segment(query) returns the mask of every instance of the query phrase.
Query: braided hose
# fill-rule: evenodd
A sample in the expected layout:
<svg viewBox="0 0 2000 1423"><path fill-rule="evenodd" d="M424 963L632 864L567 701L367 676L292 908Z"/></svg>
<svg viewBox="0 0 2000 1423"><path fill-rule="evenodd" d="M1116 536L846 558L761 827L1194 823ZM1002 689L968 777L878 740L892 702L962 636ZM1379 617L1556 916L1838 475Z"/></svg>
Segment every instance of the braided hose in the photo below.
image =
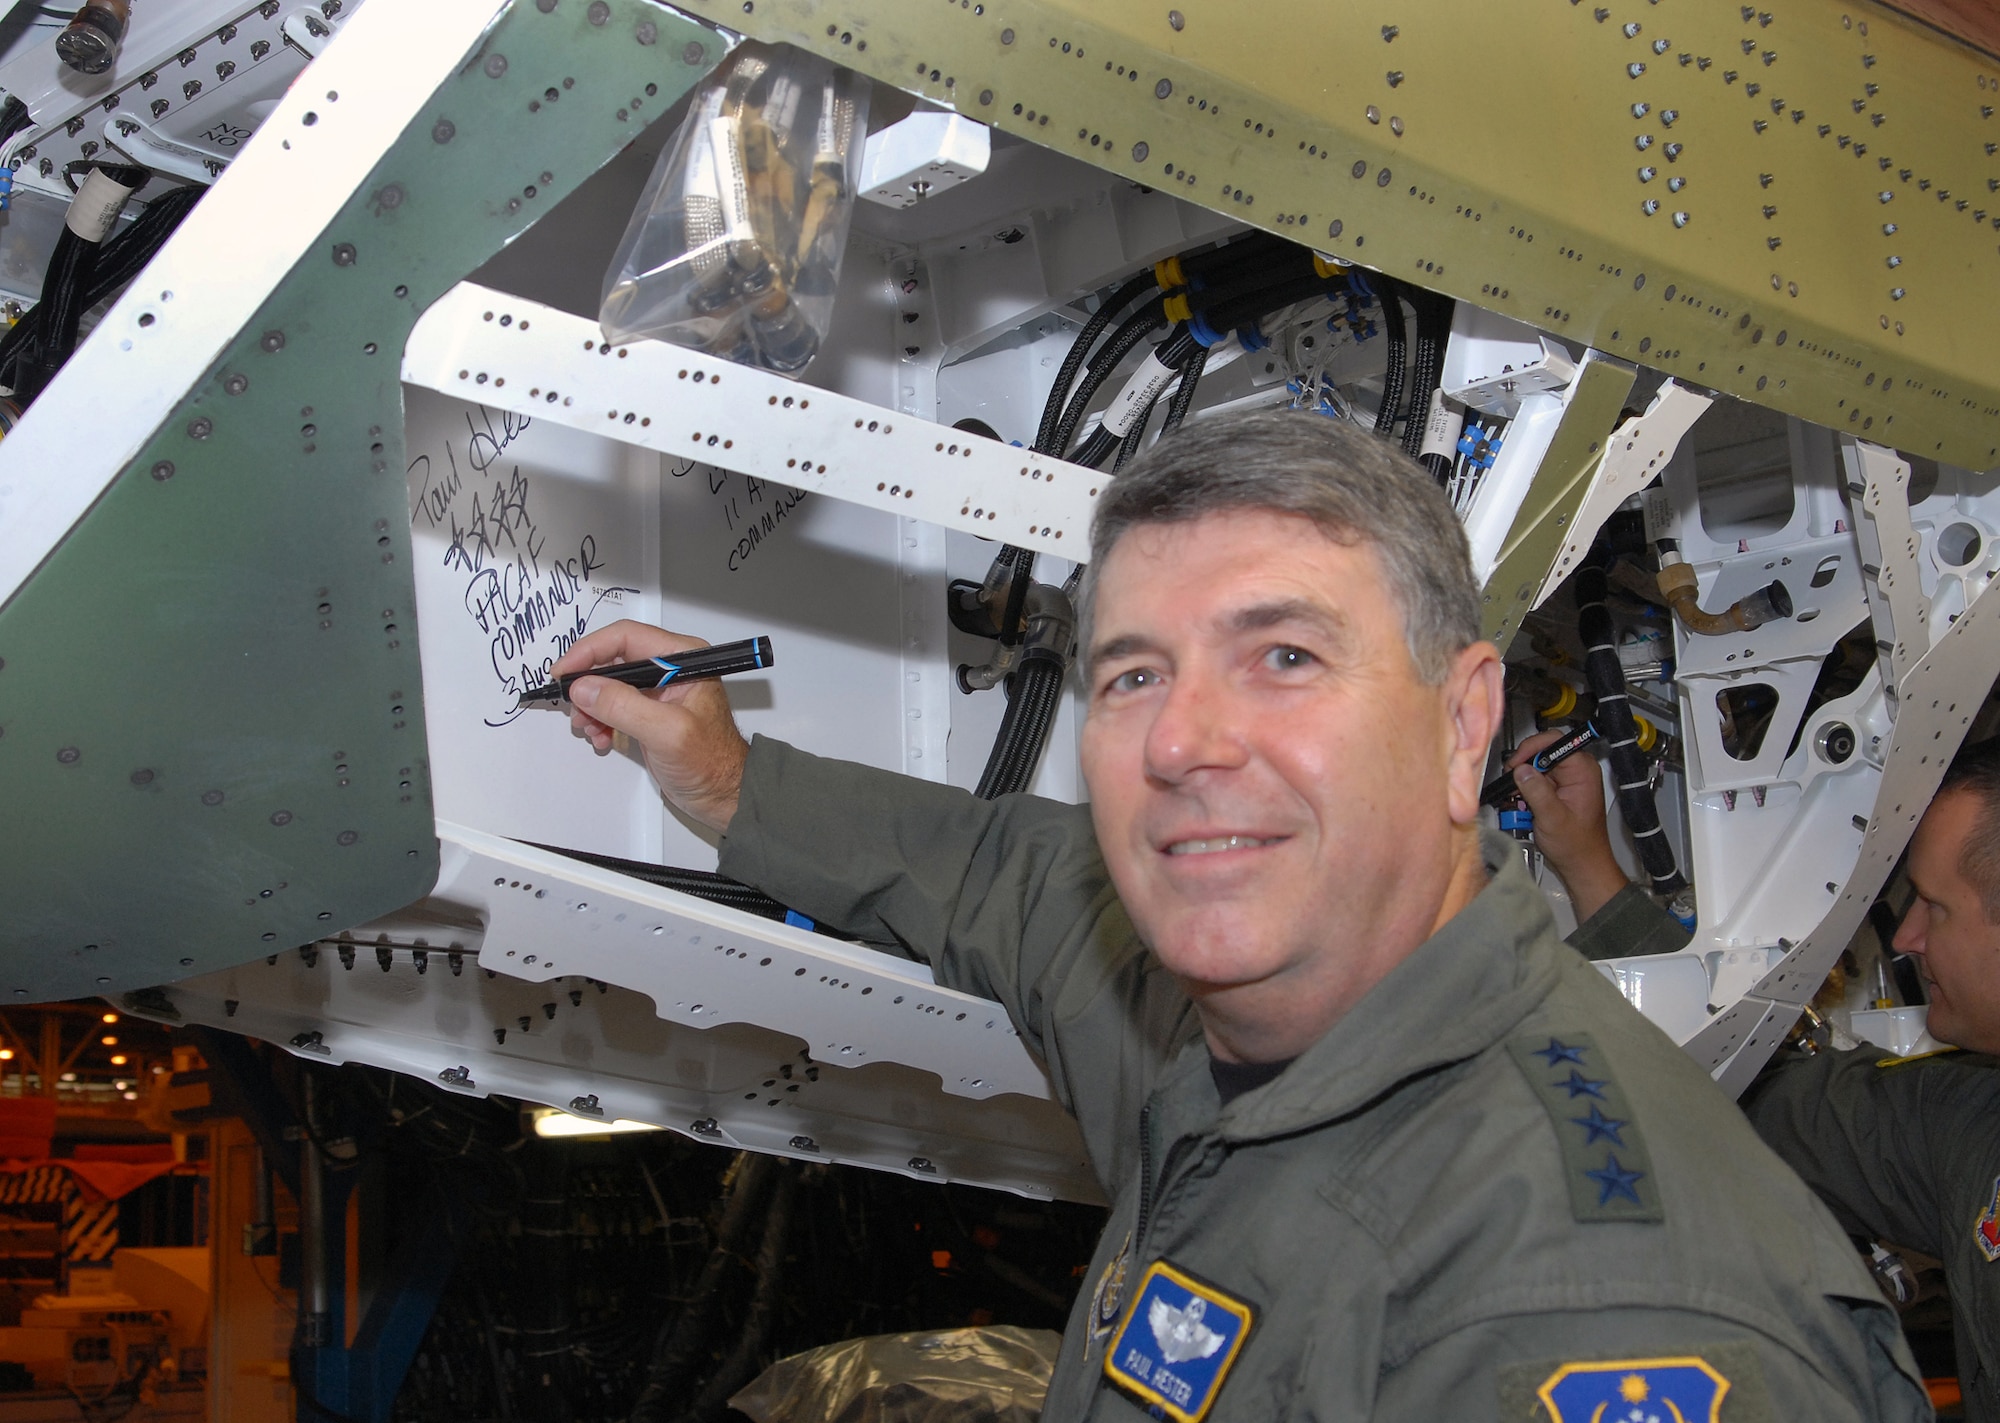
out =
<svg viewBox="0 0 2000 1423"><path fill-rule="evenodd" d="M1617 655L1613 625L1604 603L1609 555L1601 546L1594 548L1575 576L1579 632L1586 649L1585 673L1597 705L1595 725L1607 748L1621 815L1633 837L1652 891L1667 896L1686 886L1672 848L1662 828L1645 757L1638 744L1638 731L1629 703L1623 669Z"/></svg>

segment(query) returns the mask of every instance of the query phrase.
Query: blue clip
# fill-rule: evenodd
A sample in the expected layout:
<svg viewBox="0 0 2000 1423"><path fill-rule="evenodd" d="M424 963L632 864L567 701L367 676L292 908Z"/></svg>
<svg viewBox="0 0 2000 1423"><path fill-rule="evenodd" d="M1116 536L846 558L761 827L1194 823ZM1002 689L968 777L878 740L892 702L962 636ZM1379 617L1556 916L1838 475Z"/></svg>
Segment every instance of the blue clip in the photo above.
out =
<svg viewBox="0 0 2000 1423"><path fill-rule="evenodd" d="M1534 821L1532 812L1525 809L1499 811L1499 828L1504 831L1519 833L1533 831Z"/></svg>
<svg viewBox="0 0 2000 1423"><path fill-rule="evenodd" d="M0 167L0 211L7 211L10 206L14 179L18 167Z"/></svg>
<svg viewBox="0 0 2000 1423"><path fill-rule="evenodd" d="M815 921L794 910L786 909L784 917L784 921L787 925L809 931L817 930Z"/></svg>

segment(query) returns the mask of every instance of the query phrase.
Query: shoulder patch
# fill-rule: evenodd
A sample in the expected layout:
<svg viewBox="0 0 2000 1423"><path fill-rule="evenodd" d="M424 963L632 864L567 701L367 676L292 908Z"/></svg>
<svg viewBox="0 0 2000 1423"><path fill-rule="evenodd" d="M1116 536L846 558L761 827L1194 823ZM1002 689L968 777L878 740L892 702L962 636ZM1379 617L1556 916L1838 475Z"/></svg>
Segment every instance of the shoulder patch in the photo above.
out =
<svg viewBox="0 0 2000 1423"><path fill-rule="evenodd" d="M1574 1215L1579 1222L1651 1222L1665 1219L1642 1132L1600 1049L1586 1032L1555 1035L1539 1034L1512 1039L1508 1050L1548 1113L1556 1135Z"/></svg>
<svg viewBox="0 0 2000 1423"><path fill-rule="evenodd" d="M1658 1357L1565 1360L1504 1366L1497 1379L1502 1423L1773 1423L1775 1416L1753 1348L1740 1342L1691 1347L1684 1353Z"/></svg>
<svg viewBox="0 0 2000 1423"><path fill-rule="evenodd" d="M1985 1260L1989 1262L2000 1261L2000 1178L1996 1178L1987 1206L1974 1224L1974 1239Z"/></svg>
<svg viewBox="0 0 2000 1423"><path fill-rule="evenodd" d="M1120 1328L1106 1351L1102 1367L1108 1379L1177 1423L1200 1423L1212 1407L1255 1322L1255 1308L1159 1259L1147 1267Z"/></svg>

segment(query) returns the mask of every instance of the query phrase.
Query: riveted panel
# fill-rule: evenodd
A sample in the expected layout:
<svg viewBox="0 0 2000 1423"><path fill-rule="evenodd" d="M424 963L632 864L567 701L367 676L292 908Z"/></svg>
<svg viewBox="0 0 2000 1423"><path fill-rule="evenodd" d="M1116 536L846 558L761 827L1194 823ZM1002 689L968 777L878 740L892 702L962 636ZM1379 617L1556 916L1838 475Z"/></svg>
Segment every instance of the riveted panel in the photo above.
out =
<svg viewBox="0 0 2000 1423"><path fill-rule="evenodd" d="M362 12L267 121L264 132L8 440L0 468L0 608L0 797L15 813L0 860L0 904L7 906L0 1000L60 998L182 977L316 938L419 898L437 876L414 613L397 354L422 310L624 146L720 57L724 43L705 27L636 0L559 4L525 0L496 12L477 4ZM252 224L261 248L293 251L296 263L238 329L214 329L237 273L198 245L242 235L229 224ZM323 224L271 205L271 192L353 152L382 154ZM94 380L115 396L92 452L131 451L122 467L57 469L46 453ZM410 41L388 66L367 62L362 36L379 47L398 23ZM504 542L518 531L500 507L476 536ZM153 417L118 443L150 400ZM406 127L382 131L399 104Z"/></svg>
<svg viewBox="0 0 2000 1423"><path fill-rule="evenodd" d="M2000 460L2000 365L1972 314L2000 301L2000 65L1878 5L1806 0L1665 9L1641 2L1299 6L1170 5L1161 0L931 0L891 6L782 0L691 0L683 7L769 40L789 40L999 127L1230 216L1696 383L1920 454L1982 469Z"/></svg>

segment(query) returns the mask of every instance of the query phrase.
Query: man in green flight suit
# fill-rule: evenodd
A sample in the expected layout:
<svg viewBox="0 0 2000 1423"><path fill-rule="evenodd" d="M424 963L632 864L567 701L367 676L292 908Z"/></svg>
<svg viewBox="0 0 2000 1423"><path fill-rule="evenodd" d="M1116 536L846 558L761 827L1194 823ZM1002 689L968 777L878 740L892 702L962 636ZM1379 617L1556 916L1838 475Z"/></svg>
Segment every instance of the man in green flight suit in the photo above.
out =
<svg viewBox="0 0 2000 1423"><path fill-rule="evenodd" d="M1959 1376L1970 1423L2000 1423L2000 1070L2000 940L2000 739L1961 749L1911 840L1906 869L1916 897L1895 936L1893 950L1914 955L1928 995L1931 1036L1970 1051L1898 1062L1867 1043L1846 1051L1786 1052L1747 1090L1741 1105L1761 1137L1819 1193L1850 1232L1923 1252L1943 1261L1952 1309ZM1592 959L1672 950L1686 943L1686 933L1616 866L1605 829L1602 782L1591 758L1573 757L1544 774L1516 771L1517 784L1535 815L1538 843L1571 892L1580 923L1569 942ZM1531 738L1517 755L1530 756L1542 743Z"/></svg>
<svg viewBox="0 0 2000 1423"><path fill-rule="evenodd" d="M1921 1419L1930 1411L1894 1319L1825 1210L1761 1145L1707 1077L1555 936L1512 842L1477 829L1479 779L1502 706L1498 654L1479 638L1478 598L1461 529L1426 474L1369 434L1313 415L1265 412L1206 420L1158 446L1107 488L1096 514L1082 619L1089 704L1081 747L1088 809L1017 796L982 803L959 791L740 738L714 684L642 692L597 678L574 684L572 723L601 753L626 732L673 805L725 834L721 868L836 928L925 957L945 983L1001 1001L1077 1120L1112 1209L1048 1393L1046 1418L1548 1420ZM688 648L690 640L623 623L581 639L554 674Z"/></svg>

